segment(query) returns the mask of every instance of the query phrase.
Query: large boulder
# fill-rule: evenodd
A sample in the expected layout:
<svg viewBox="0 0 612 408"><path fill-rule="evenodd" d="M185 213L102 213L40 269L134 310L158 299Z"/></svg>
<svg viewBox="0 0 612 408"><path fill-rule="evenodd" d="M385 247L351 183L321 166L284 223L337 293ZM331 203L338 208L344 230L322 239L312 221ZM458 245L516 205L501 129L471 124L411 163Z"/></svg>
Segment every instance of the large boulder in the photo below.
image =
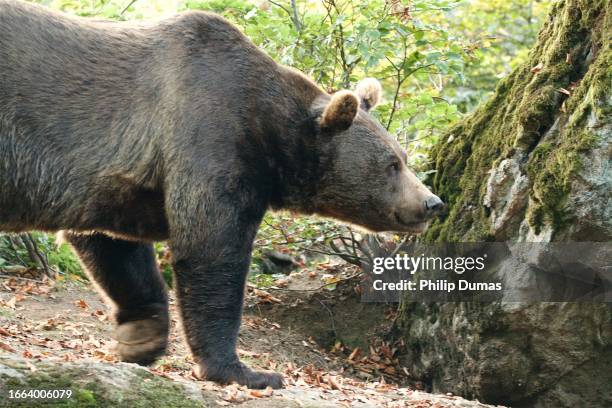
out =
<svg viewBox="0 0 612 408"><path fill-rule="evenodd" d="M184 408L214 406L214 398L206 398L197 384L184 381L175 381L151 374L148 370L136 365L123 363L111 364L92 361L66 362L36 362L13 356L0 356L0 406L21 407L47 406L52 405L66 407L107 407L114 406L137 407ZM24 397L17 390L25 391L32 390L70 390L71 394L65 398L47 399ZM13 396L9 391L13 390Z"/></svg>
<svg viewBox="0 0 612 408"><path fill-rule="evenodd" d="M612 178L610 174L612 129L611 114L612 55L609 38L612 28L612 8L609 0L595 1L564 0L556 3L527 62L502 81L491 100L452 129L433 151L436 172L432 180L434 189L449 205L449 213L432 227L423 240L427 242L467 242L500 241L519 243L548 242L597 241L592 247L609 250L612 236ZM612 309L609 303L591 301L555 303L538 302L533 297L530 302L514 302L502 299L487 303L466 302L427 304L404 301L399 322L410 350L403 360L411 373L431 385L435 392L451 391L487 402L536 407L612 406ZM494 274L507 284L519 286L533 278L534 269L545 268L548 257L535 252L532 267L513 269L510 259L496 267ZM538 286L552 288L558 285L558 275L539 276ZM609 288L612 282L608 265L608 272L596 277L600 284Z"/></svg>

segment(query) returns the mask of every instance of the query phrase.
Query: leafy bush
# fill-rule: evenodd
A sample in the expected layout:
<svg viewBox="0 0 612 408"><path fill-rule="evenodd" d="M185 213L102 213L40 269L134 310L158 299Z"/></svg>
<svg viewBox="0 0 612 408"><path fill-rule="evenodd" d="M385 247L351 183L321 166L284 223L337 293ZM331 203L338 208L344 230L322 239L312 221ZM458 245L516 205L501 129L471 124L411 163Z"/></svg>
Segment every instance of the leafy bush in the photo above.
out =
<svg viewBox="0 0 612 408"><path fill-rule="evenodd" d="M42 268L46 268L52 276L57 272L65 273L83 278L86 278L80 264L67 244L63 243L58 245L52 235L39 232L34 232L29 234L12 235L6 234L0 234L0 270L9 268L13 266L21 266L32 269Z"/></svg>

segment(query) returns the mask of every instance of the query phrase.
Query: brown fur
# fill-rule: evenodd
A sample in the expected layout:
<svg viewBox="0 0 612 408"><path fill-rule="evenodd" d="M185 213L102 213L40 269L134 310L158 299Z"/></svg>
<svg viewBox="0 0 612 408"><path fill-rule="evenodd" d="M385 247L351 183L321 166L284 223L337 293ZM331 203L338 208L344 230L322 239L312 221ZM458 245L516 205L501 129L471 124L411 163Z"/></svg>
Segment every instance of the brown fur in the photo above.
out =
<svg viewBox="0 0 612 408"><path fill-rule="evenodd" d="M343 90L334 94L326 106L321 117L320 122L321 128L332 131L341 131L347 129L352 123L359 109L359 101L357 97L352 91Z"/></svg>
<svg viewBox="0 0 612 408"><path fill-rule="evenodd" d="M382 88L379 81L373 78L365 78L358 83L355 92L361 102L361 106L366 110L369 110L375 107L380 101L382 97Z"/></svg>

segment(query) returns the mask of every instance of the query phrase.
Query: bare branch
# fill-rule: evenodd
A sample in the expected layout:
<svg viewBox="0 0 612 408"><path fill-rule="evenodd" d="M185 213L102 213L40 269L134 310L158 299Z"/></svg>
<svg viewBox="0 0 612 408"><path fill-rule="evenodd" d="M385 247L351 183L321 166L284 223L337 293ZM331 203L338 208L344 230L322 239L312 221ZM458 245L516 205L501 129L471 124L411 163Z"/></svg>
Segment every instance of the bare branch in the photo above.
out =
<svg viewBox="0 0 612 408"><path fill-rule="evenodd" d="M135 3L136 3L137 0L131 0L130 3L118 14L121 16Z"/></svg>
<svg viewBox="0 0 612 408"><path fill-rule="evenodd" d="M292 18L294 24L298 33L301 32L302 28L301 21L300 21L297 7L296 2L295 0L291 0L291 8L293 13Z"/></svg>
<svg viewBox="0 0 612 408"><path fill-rule="evenodd" d="M295 0L291 0L291 10L282 4L276 1L272 0L267 0L272 4L280 8L288 14L294 25L298 34L302 29L302 25L299 16L297 6Z"/></svg>

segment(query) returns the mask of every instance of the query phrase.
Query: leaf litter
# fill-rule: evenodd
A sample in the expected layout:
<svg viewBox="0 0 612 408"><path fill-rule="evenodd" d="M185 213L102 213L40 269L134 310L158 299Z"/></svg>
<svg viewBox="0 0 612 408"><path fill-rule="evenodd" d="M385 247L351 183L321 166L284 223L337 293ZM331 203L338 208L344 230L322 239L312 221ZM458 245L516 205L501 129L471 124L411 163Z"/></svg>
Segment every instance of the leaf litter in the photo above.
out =
<svg viewBox="0 0 612 408"><path fill-rule="evenodd" d="M253 368L273 370L284 373L286 388L282 390L252 390L236 384L221 386L209 381L199 382L203 391L213 392L217 396L216 403L220 406L232 406L246 401L270 398L281 398L301 404L300 395L306 393L311 404L312 398L341 407L365 406L382 407L481 407L485 405L450 395L433 395L402 385L409 374L407 368L400 366L398 356L405 344L401 342L391 343L380 340L373 342L367 350L346 347L338 341L331 350L323 350L312 338L304 339L273 321L249 315L244 317L238 352L241 358ZM59 289L51 280L40 283L9 278L0 280L0 311L7 311L0 314L0 350L20 355L30 361L54 360L61 361L93 360L113 364L118 361L114 351L115 343L112 339L112 324L111 311L90 288L80 283L73 286L65 284ZM148 370L152 373L165 378L196 381L192 371L193 363L182 337L175 302L171 300L172 327L167 355ZM264 290L250 288L249 294L256 302L280 304L284 301ZM368 374L369 380L356 377L353 372ZM36 370L35 365L28 361L27 366L31 372Z"/></svg>

